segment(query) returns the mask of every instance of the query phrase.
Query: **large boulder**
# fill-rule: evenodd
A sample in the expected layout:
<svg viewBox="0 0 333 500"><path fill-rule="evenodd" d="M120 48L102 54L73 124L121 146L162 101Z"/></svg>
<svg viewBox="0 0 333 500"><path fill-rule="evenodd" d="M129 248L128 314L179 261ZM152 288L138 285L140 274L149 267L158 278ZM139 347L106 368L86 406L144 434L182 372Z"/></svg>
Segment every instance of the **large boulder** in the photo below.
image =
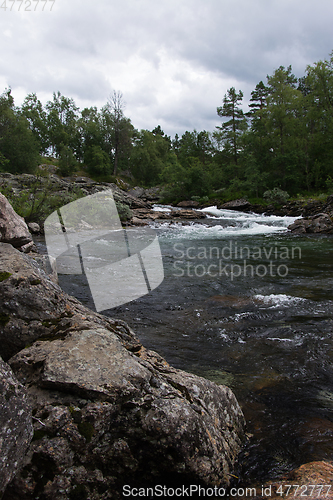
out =
<svg viewBox="0 0 333 500"><path fill-rule="evenodd" d="M32 438L33 432L31 413L31 409L25 389L16 379L9 365L0 358L0 497L7 485L13 478L22 464L24 459L25 454Z"/></svg>
<svg viewBox="0 0 333 500"><path fill-rule="evenodd" d="M4 263L5 278L0 284L3 299L0 304L3 321L0 348L6 357L12 356L9 362L19 381L25 385L33 406L34 424L34 439L25 458L25 466L8 487L4 496L5 500L41 498L49 499L83 498L120 498L123 485L130 481L132 485L179 484L228 485L242 443L244 420L241 410L232 391L228 388L173 368L157 354L144 348L125 323L90 311L75 299L65 294L45 273L40 271L32 258L17 251L9 245L0 245L0 262Z"/></svg>
<svg viewBox="0 0 333 500"><path fill-rule="evenodd" d="M33 246L33 240L26 223L23 218L16 213L4 195L0 193L0 242L9 243L23 252L28 252Z"/></svg>

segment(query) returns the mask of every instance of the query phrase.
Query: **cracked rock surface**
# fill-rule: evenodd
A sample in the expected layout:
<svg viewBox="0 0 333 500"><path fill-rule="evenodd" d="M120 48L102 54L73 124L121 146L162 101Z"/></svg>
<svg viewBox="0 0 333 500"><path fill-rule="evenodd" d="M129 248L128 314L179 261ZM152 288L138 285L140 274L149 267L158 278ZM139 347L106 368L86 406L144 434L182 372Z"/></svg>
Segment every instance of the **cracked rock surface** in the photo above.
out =
<svg viewBox="0 0 333 500"><path fill-rule="evenodd" d="M9 245L0 245L0 261L4 279L0 283L2 323L0 329L0 348L18 379L25 387L32 407L34 436L24 460L23 467L6 489L3 500L87 498L92 499L121 498L123 485L151 486L157 484L177 484L228 485L235 461L242 445L244 418L235 396L230 389L172 367L158 354L144 348L126 323L108 318L87 309L80 302L66 294L39 269L33 258L19 252Z"/></svg>

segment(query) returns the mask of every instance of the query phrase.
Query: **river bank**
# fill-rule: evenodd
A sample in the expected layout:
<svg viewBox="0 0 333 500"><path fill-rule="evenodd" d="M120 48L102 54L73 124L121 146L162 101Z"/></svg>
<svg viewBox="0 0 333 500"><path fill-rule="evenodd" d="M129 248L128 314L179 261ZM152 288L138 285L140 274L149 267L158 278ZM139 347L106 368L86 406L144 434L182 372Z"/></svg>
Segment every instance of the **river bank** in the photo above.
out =
<svg viewBox="0 0 333 500"><path fill-rule="evenodd" d="M161 210L152 207L160 202L161 190L157 188L145 189L137 187L131 189L123 183L119 186L112 183L99 183L87 177L62 178L53 173L38 177L28 174L15 175L3 172L0 176L0 190L14 199L30 191L30 197L36 197L36 206L38 206L38 195L48 190L50 198L57 199L58 207L72 201L73 196L87 196L108 189L112 190L122 222L126 225L149 225L152 221L177 220L188 220L203 219L209 215L201 210L206 207L193 200L185 200L169 210ZM290 217L301 217L289 230L296 234L314 233L323 234L331 234L333 230L333 195L329 195L325 201L311 200L305 201L291 201L280 207L255 205L250 204L247 200L241 199L223 203L218 200L212 200L210 206L215 205L217 209L241 211L247 213L252 213ZM44 220L39 217L39 221L41 228Z"/></svg>
<svg viewBox="0 0 333 500"><path fill-rule="evenodd" d="M204 219L188 221L185 226L180 219L159 221L157 229L165 267L165 281L156 291L134 302L105 312L112 321L124 319L137 334L144 345L159 352L171 365L220 384L226 384L234 390L246 416L249 442L240 461L240 472L234 471L244 484L282 477L285 473L305 462L329 460L333 455L333 445L331 437L331 385L332 315L331 311L332 267L330 236L316 238L288 235L284 221L281 217L282 226L276 227L277 217L255 217L248 214L225 210L217 220L206 214ZM253 268L264 265L263 256L275 256L275 249L282 248L300 247L302 258L283 260L288 266L288 274L281 277L262 276L263 271L246 276L242 273L232 279L226 268L220 277L205 273L214 262L202 249L221 247L221 253L230 246L230 240L235 248L250 249ZM66 284L63 278L61 288L72 287L73 295L80 290L80 300L87 305L91 299L84 284L70 277ZM229 265L240 265L239 254L234 252L231 259L224 253ZM182 276L175 266L176 260L182 261ZM262 249L260 260L255 258L255 248ZM277 262L282 255L277 253Z"/></svg>
<svg viewBox="0 0 333 500"><path fill-rule="evenodd" d="M0 472L0 491L4 500L34 499L65 500L79 497L93 500L122 498L123 487L130 484L131 488L148 487L161 484L171 487L189 484L227 488L230 484L236 460L244 440L244 416L231 389L190 373L174 368L156 352L146 349L125 322L92 311L61 289L53 272L48 273L42 255L36 254L32 245L27 249L29 231L22 218L14 212L4 196L0 194L0 296L0 369L2 390L0 396L0 437L1 449Z"/></svg>

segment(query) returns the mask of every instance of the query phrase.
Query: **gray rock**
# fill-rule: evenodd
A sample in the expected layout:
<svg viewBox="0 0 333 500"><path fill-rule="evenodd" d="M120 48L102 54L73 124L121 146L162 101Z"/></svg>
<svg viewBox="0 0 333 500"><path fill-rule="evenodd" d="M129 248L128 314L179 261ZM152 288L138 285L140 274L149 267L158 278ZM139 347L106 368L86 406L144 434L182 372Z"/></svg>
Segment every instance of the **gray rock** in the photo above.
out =
<svg viewBox="0 0 333 500"><path fill-rule="evenodd" d="M136 198L142 199L143 200L147 202L157 202L160 200L161 196L161 188L157 187L150 188L146 189L137 186L133 188L128 191L128 194Z"/></svg>
<svg viewBox="0 0 333 500"><path fill-rule="evenodd" d="M5 319L0 344L3 352L13 354L10 363L19 381L25 384L33 405L35 435L25 459L25 466L7 488L4 500L12 500L25 498L66 499L80 493L88 498L121 498L122 485L131 479L131 484L174 484L180 482L192 484L227 485L242 443L244 420L242 412L232 391L228 388L173 368L159 355L144 348L126 324L90 311L74 299L68 296L41 271L33 259L16 251L9 245L0 245L0 261L9 275L0 284L5 297L0 305ZM109 492L110 496L101 497L101 492ZM20 350L27 343L32 344Z"/></svg>
<svg viewBox="0 0 333 500"><path fill-rule="evenodd" d="M44 264L33 258L21 253L8 244L0 244L0 347L0 355L6 360L28 345L40 338L55 338L64 336L71 331L89 328L91 317L94 325L99 324L109 328L117 329L119 336L122 332L124 342L134 349L139 343L134 337L124 322L108 319L101 315L96 315L87 309L77 300L65 294L59 286L42 269Z"/></svg>
<svg viewBox="0 0 333 500"><path fill-rule="evenodd" d="M31 222L27 224L28 228L32 234L39 234L41 231L40 227L38 223Z"/></svg>
<svg viewBox="0 0 333 500"><path fill-rule="evenodd" d="M328 214L323 213L319 213L307 218L302 219L298 219L292 224L287 228L293 233L296 234L303 234L307 233L322 234L320 233L329 234L333 234L333 216Z"/></svg>
<svg viewBox="0 0 333 500"><path fill-rule="evenodd" d="M199 206L199 202L197 201L191 200L187 200L189 201L182 201L177 204L177 207L186 208L197 208Z"/></svg>
<svg viewBox="0 0 333 500"><path fill-rule="evenodd" d="M169 217L171 218L184 219L199 219L206 218L206 214L203 212L197 210L187 209L182 209L178 210L173 210L169 213Z"/></svg>
<svg viewBox="0 0 333 500"><path fill-rule="evenodd" d="M32 248L34 244L28 228L23 218L18 215L14 210L4 195L0 193L0 242L9 243L22 251L27 252Z"/></svg>
<svg viewBox="0 0 333 500"><path fill-rule="evenodd" d="M15 377L9 365L0 358L0 497L7 485L12 479L22 465L25 454L32 438L33 432L31 410L25 390Z"/></svg>
<svg viewBox="0 0 333 500"><path fill-rule="evenodd" d="M228 485L234 462L240 449L243 429L243 418L237 402L231 390L199 377L172 368L160 356L143 348L135 353L129 352L119 341L116 334L102 328L97 328L72 333L62 340L38 342L14 356L10 362L18 378L29 387L28 392L36 398L36 390L40 391L34 406L37 418L46 411L58 415L58 421L45 419L43 429L36 421L36 429L52 436L62 437L63 441L57 442L57 482L62 474L64 482L71 481L69 468L83 465L97 473L103 463L103 480L110 486L111 474L119 489L128 472L133 482L147 481L153 484L162 477L172 483L177 480L202 482L208 485ZM20 477L21 488L23 478L31 480L36 458L33 456ZM42 436L43 457L54 461L54 442L50 452L45 449L46 437ZM55 399L58 393L68 394L68 407Z"/></svg>
<svg viewBox="0 0 333 500"><path fill-rule="evenodd" d="M238 200L233 200L225 203L218 207L221 209L238 210L240 210L250 208L251 206L250 202L245 199L236 199Z"/></svg>

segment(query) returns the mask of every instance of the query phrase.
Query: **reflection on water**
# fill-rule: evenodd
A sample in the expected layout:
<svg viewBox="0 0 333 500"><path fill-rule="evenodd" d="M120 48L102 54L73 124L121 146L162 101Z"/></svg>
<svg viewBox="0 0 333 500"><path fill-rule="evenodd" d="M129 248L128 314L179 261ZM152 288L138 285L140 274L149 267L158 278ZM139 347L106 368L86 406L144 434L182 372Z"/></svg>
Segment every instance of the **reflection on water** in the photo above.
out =
<svg viewBox="0 0 333 500"><path fill-rule="evenodd" d="M252 437L242 459L245 464L242 475L247 480L264 480L308 461L333 458L333 282L332 237L296 236L288 234L286 227L295 219L280 217L269 217L210 209L214 216L203 223L194 222L190 224L170 223L155 224L162 250L165 278L159 287L144 297L132 302L105 312L108 315L126 320L146 347L156 350L175 366L230 386L237 395L247 420L248 432ZM76 277L63 276L60 280L63 287L88 305L92 306L88 288ZM243 253L222 254L222 250L230 247L230 241L233 249L246 249ZM218 252L210 252L209 248L217 248Z"/></svg>

